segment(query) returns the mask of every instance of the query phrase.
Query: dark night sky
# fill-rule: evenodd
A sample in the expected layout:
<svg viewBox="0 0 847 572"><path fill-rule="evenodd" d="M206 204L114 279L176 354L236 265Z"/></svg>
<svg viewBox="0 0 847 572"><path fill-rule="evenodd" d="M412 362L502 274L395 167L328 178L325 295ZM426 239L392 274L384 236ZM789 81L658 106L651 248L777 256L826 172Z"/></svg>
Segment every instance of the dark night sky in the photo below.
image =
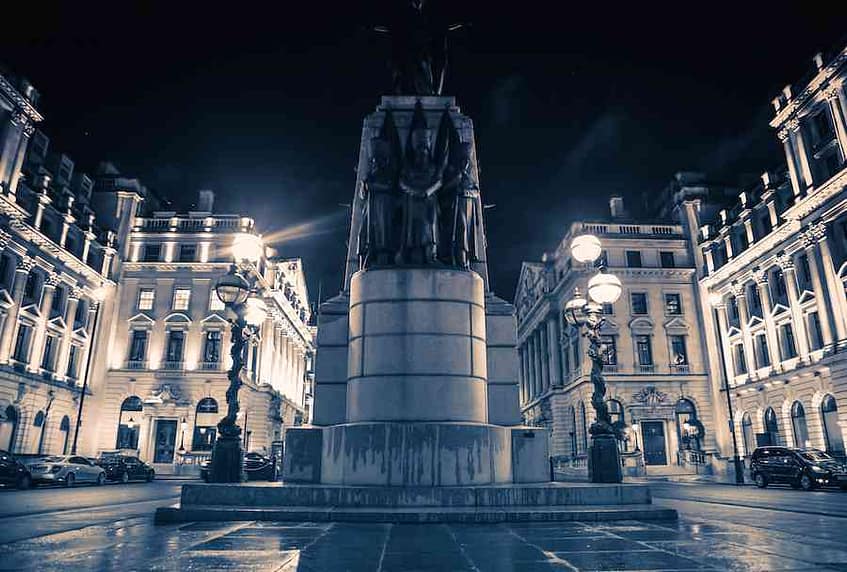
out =
<svg viewBox="0 0 847 572"><path fill-rule="evenodd" d="M186 208L200 187L216 190L218 212L241 212L255 217L265 234L288 230L289 239L275 245L283 256L303 256L313 299L321 281L325 298L339 289L345 251L346 213L338 204L351 201L362 119L390 87L384 42L363 31L369 23L382 23L380 3L358 2L280 2L272 10L254 2L198 5L66 2L62 8L32 2L32 12L7 19L0 40L0 62L30 79L42 93L43 129L52 139L51 148L69 153L81 169L91 171L100 159L112 160L124 171ZM745 172L756 174L781 162L781 151L767 125L771 100L785 83L796 81L810 69L814 52L835 48L844 38L847 9L791 2L677 3L669 5L542 2L453 2L452 14L473 25L455 39L447 91L475 121L484 201L498 205L488 212L489 257L494 290L511 298L522 259L536 259L555 245L572 219L603 214L609 193L623 194L633 205L643 193L662 188L677 170L704 170L729 183Z"/></svg>

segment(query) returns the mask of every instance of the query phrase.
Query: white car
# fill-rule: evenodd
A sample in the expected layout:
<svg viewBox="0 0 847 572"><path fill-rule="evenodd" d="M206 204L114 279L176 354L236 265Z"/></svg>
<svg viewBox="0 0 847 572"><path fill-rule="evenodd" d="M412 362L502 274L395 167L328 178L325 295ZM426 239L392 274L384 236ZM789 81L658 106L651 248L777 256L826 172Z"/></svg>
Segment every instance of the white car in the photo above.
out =
<svg viewBox="0 0 847 572"><path fill-rule="evenodd" d="M71 487L79 483L90 483L102 486L106 480L105 470L82 456L48 456L36 461L28 467L32 477L32 482L38 484L56 483Z"/></svg>

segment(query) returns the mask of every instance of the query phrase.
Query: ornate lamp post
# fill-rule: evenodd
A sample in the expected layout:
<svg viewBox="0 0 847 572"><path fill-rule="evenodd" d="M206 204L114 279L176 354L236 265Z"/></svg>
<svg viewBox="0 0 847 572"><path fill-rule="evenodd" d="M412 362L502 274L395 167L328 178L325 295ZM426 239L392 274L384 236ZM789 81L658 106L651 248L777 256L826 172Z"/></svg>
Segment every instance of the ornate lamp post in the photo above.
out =
<svg viewBox="0 0 847 572"><path fill-rule="evenodd" d="M578 288L574 290L574 297L566 303L564 311L565 319L574 327L584 330L583 334L589 341L588 355L592 363L590 376L593 386L591 403L595 411L596 417L589 430L591 437L591 445L589 449L588 468L590 481L597 483L618 483L622 481L622 469L617 442L619 430L613 426L611 418L605 398L606 386L602 375L605 350L601 343L600 331L604 322L603 313L603 304L613 304L620 296L622 288L620 280L613 275L606 272L605 266L601 266L598 273L588 281L588 300L581 294ZM602 251L599 239L592 235L580 235L571 242L571 251L573 258L582 263L595 262L600 256Z"/></svg>
<svg viewBox="0 0 847 572"><path fill-rule="evenodd" d="M239 411L238 391L243 383L241 376L244 365L244 353L249 341L258 334L258 327L265 318L266 307L259 297L250 297L255 282L253 270L261 255L262 245L257 236L244 234L236 237L233 247L233 252L236 262L227 274L221 277L215 287L218 297L235 315L235 319L230 321L232 344L231 351L232 365L228 373L229 387L226 393L227 415L217 424L218 432L212 455L210 475L210 482L221 483L235 483L243 481L243 455L241 429L237 423Z"/></svg>

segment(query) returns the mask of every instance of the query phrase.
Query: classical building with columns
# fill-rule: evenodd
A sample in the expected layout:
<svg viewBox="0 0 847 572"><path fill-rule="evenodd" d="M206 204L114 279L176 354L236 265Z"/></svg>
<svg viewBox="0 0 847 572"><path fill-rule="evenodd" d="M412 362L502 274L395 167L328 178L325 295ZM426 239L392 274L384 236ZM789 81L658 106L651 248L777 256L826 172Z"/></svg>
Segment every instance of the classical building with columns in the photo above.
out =
<svg viewBox="0 0 847 572"><path fill-rule="evenodd" d="M131 213L127 219L129 227L119 274L118 302L113 311L110 334L97 375L103 389L98 395L96 440L92 442L93 450L118 449L136 452L162 472L168 472L185 463L193 464L210 455L216 436L216 424L226 411L227 371L231 365L229 317L215 291L215 281L227 272L233 259L232 246L237 236L256 233L252 218L212 213L213 192L202 190L195 210L187 213L156 211L142 217ZM310 365L314 349L307 290L300 259L275 259L270 248L252 270L268 309L267 318L246 353L246 371L240 397L245 449L271 452L275 442L280 444L285 428L308 421L307 401L310 396Z"/></svg>
<svg viewBox="0 0 847 572"><path fill-rule="evenodd" d="M76 432L79 403L88 374L90 349L100 302L115 293L114 236L95 227L90 200L92 180L83 173L74 173L74 163L64 155L48 154L48 139L34 127L42 118L37 110L38 94L26 80L0 75L0 449L26 454L59 454L71 451ZM33 139L32 153L26 154Z"/></svg>
<svg viewBox="0 0 847 572"><path fill-rule="evenodd" d="M695 265L682 226L671 220L633 221L624 212L622 198L612 197L610 219L573 223L554 252L545 255L541 263L524 263L515 299L518 315L521 408L526 424L550 427L552 434L552 456L579 466L584 461L590 439L588 429L595 417L591 404L590 362L587 355L587 342L563 319L563 309L577 287L583 290L596 268L572 260L569 247L572 237L585 233L595 234L603 244L603 263L623 282L623 293L617 302L604 308L603 336L608 403L613 419L627 436L620 444L631 473L661 474L694 472L707 463L715 450L714 409L701 334L700 303L697 294Z"/></svg>
<svg viewBox="0 0 847 572"><path fill-rule="evenodd" d="M732 406L736 441L742 455L749 455L757 445L770 444L820 448L843 458L847 412L847 300L844 293L847 276L847 128L847 94L847 47L833 57L815 56L812 78L784 89L773 101L774 116L770 124L783 144L787 169L783 172L766 172L757 183L741 190L736 203L719 211L716 218L700 216L700 200L687 201L688 222L702 267L701 298L712 306L705 308L705 332L710 350L711 376L715 400L726 402L727 381ZM727 422L728 408L719 409L721 449L731 453L733 444Z"/></svg>

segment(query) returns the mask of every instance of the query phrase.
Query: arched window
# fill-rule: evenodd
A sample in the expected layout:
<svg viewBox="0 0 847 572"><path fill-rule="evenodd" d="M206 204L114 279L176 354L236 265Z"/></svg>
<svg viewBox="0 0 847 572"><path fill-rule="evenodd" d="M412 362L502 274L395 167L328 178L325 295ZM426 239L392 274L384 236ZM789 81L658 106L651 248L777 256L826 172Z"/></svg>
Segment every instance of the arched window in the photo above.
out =
<svg viewBox="0 0 847 572"><path fill-rule="evenodd" d="M828 394L823 399L820 408L824 435L827 452L835 456L841 457L845 456L845 450L842 431L838 419L838 414L837 403L833 395ZM3 440L0 440L1 445Z"/></svg>
<svg viewBox="0 0 847 572"><path fill-rule="evenodd" d="M752 425L752 418L749 412L745 412L742 417L741 428L742 426L742 436L745 455L751 456L756 447L755 434Z"/></svg>
<svg viewBox="0 0 847 572"><path fill-rule="evenodd" d="M0 416L0 449L14 453L18 421L19 418L18 413L14 406L10 405L4 410Z"/></svg>
<svg viewBox="0 0 847 572"><path fill-rule="evenodd" d="M778 423L776 413L772 407L768 407L765 412L764 417L764 424L765 434L767 435L768 443L772 445L778 445L780 444Z"/></svg>
<svg viewBox="0 0 847 572"><path fill-rule="evenodd" d="M682 398L677 401L675 408L678 441L680 449L685 449L702 450L702 441L704 429L702 424L697 417L696 408L692 401Z"/></svg>
<svg viewBox="0 0 847 572"><path fill-rule="evenodd" d="M199 401L196 408L195 425L192 442L192 451L212 451L216 437L216 424L219 420L218 415L218 403L212 397L206 397Z"/></svg>
<svg viewBox="0 0 847 572"><path fill-rule="evenodd" d="M583 452L587 452L588 448L588 428L587 421L586 410L584 402L580 402L581 426L581 444Z"/></svg>
<svg viewBox="0 0 847 572"><path fill-rule="evenodd" d="M121 449L125 449L138 450L139 423L141 418L140 412L143 412L143 404L140 398L136 396L132 396L125 399L122 404L119 417L119 424L117 437L116 448Z"/></svg>
<svg viewBox="0 0 847 572"><path fill-rule="evenodd" d="M44 423L45 415L43 411L38 411L34 418L33 426L37 427L42 427Z"/></svg>
<svg viewBox="0 0 847 572"><path fill-rule="evenodd" d="M570 451L572 456L576 456L578 453L577 426L576 411L572 404L569 409L570 409Z"/></svg>
<svg viewBox="0 0 847 572"><path fill-rule="evenodd" d="M804 407L801 402L796 401L792 404L791 411L791 419L793 432L794 446L800 448L809 446L809 438Z"/></svg>
<svg viewBox="0 0 847 572"><path fill-rule="evenodd" d="M63 439L62 454L68 454L69 437L70 425L70 419L66 414L62 419L60 423L60 431L63 435Z"/></svg>

